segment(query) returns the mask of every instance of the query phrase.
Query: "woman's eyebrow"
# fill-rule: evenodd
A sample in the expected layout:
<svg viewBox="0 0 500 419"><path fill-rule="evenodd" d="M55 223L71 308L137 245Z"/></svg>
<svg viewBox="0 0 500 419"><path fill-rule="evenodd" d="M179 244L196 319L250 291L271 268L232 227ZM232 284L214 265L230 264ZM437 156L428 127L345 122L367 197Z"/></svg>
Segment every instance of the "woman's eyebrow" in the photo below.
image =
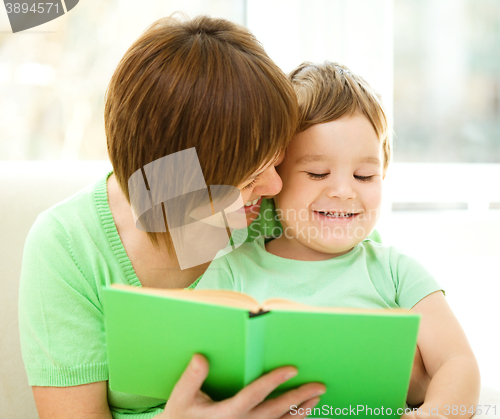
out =
<svg viewBox="0 0 500 419"><path fill-rule="evenodd" d="M260 168L249 177L249 179L255 179L263 173L277 161L281 156L282 155L278 155L275 159L263 167Z"/></svg>

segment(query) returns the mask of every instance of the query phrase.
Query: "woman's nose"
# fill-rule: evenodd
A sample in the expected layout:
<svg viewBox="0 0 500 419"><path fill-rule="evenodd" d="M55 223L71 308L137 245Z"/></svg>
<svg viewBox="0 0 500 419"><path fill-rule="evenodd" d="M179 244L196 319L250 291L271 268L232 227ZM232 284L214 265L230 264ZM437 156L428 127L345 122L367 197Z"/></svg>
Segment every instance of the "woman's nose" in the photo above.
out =
<svg viewBox="0 0 500 419"><path fill-rule="evenodd" d="M255 190L255 193L262 196L273 196L277 194L281 191L282 187L282 181L276 170L274 164L261 174L261 181L258 186Z"/></svg>

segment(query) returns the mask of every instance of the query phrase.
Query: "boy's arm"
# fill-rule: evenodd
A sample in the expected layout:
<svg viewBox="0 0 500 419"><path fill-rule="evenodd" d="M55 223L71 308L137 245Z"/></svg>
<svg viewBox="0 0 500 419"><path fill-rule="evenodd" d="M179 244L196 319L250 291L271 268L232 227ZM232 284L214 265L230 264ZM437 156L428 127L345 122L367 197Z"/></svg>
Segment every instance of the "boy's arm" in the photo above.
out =
<svg viewBox="0 0 500 419"><path fill-rule="evenodd" d="M418 406L422 404L425 398L429 384L430 380L429 374L427 372L423 363L422 356L417 345L413 366L407 399L407 403L411 406Z"/></svg>
<svg viewBox="0 0 500 419"><path fill-rule="evenodd" d="M421 407L422 417L428 416L435 418L439 415L450 418L468 418L472 416L479 398L480 384L480 377L478 365L475 357L464 332L446 301L442 292L438 291L427 296L414 306L411 310L422 315L420 330L418 338L418 345L426 369L431 379L424 402ZM403 415L404 419L416 417L411 415Z"/></svg>

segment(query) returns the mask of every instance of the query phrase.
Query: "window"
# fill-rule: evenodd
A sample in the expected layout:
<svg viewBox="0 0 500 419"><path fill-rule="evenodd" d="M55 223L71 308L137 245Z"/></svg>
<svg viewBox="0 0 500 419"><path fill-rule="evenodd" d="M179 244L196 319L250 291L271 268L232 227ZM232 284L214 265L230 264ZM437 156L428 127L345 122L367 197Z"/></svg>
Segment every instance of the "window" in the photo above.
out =
<svg viewBox="0 0 500 419"><path fill-rule="evenodd" d="M428 1L394 0L394 114L396 138L395 159L399 162L457 162L500 163L500 3L496 0L450 0Z"/></svg>

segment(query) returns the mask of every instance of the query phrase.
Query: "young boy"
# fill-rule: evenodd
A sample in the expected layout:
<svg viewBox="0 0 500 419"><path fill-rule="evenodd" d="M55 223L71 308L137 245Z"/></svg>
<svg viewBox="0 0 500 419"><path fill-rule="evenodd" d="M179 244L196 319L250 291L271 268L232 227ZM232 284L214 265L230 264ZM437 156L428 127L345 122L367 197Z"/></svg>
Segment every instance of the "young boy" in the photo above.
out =
<svg viewBox="0 0 500 419"><path fill-rule="evenodd" d="M466 418L472 416L473 407L478 402L480 381L477 364L464 332L446 302L438 284L417 261L391 247L385 247L367 237L375 227L381 208L382 186L390 158L387 121L379 97L364 80L341 65L328 62L320 65L305 63L292 72L291 77L298 97L300 112L300 125L278 170L283 182L283 190L275 197L276 209L284 230L279 237L266 243L263 237L213 261L196 288L216 288L236 290L249 294L261 301L271 297L286 298L312 305L375 308L407 308L422 315L418 344L425 368L431 380L422 407L422 417L439 415ZM413 404L417 396L409 394L408 401ZM409 413L405 418L416 417Z"/></svg>

